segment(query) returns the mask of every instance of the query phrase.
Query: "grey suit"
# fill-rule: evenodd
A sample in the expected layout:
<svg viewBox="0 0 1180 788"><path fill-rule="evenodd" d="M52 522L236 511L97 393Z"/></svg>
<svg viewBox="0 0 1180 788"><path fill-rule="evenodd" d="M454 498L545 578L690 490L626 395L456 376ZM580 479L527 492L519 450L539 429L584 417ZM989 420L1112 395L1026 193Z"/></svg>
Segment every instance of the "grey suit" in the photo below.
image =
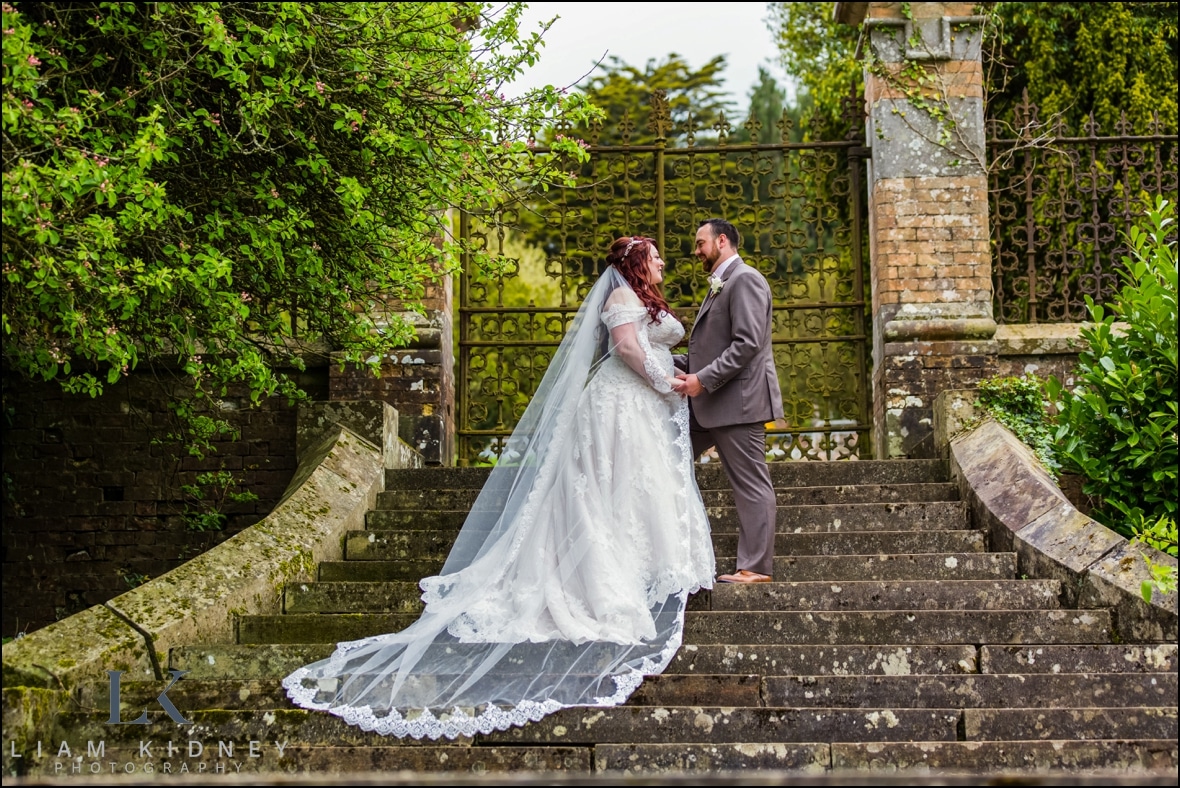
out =
<svg viewBox="0 0 1180 788"><path fill-rule="evenodd" d="M697 455L715 444L732 486L740 525L736 568L769 575L773 572L775 521L775 496L765 459L765 423L783 417L782 400L771 345L772 312L771 291L763 275L739 259L730 264L722 276L723 288L707 297L698 314L690 337L688 355L676 358L678 368L697 376L705 392L690 399L693 449Z"/></svg>

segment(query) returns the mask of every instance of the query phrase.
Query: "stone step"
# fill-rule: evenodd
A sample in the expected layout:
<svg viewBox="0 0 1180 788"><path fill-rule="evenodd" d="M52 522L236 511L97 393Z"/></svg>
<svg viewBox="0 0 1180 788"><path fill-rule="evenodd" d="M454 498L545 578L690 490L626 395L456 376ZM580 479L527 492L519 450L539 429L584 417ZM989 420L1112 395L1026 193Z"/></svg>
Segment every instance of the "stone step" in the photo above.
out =
<svg viewBox="0 0 1180 788"><path fill-rule="evenodd" d="M1146 705L1137 707L1122 703L1111 707L1022 708L969 708L964 711L964 733L968 740L993 741L1073 739L1176 739L1178 719L1175 694L1168 705ZM1024 703L1028 700L1022 695L1019 702Z"/></svg>
<svg viewBox="0 0 1180 788"><path fill-rule="evenodd" d="M1144 644L1094 644L1060 645L1037 644L1019 645L988 645L981 648L980 659L980 673L1101 673L1134 672L1146 673L1177 672L1177 643L1148 643Z"/></svg>
<svg viewBox="0 0 1180 788"><path fill-rule="evenodd" d="M963 644L906 645L840 645L684 644L668 666L668 672L703 673L764 673L782 675L888 675L977 673L977 646Z"/></svg>
<svg viewBox="0 0 1180 788"><path fill-rule="evenodd" d="M662 705L685 706L715 705L734 706L760 706L763 677L756 674L703 674L665 673L647 677L628 700L627 705ZM168 698L184 715L193 710L256 710L293 708L279 678L261 679L199 680L184 676L168 689ZM157 706L156 698L168 685L167 681L130 681L121 683L120 697L123 719L133 719L144 709ZM109 697L104 690L96 694L96 703L100 708L109 709Z"/></svg>
<svg viewBox="0 0 1180 788"><path fill-rule="evenodd" d="M776 500L778 506L801 506L864 503L891 503L958 500L958 487L951 483L918 483L914 484L880 484L776 488ZM394 489L379 493L376 508L386 510L415 511L471 509L479 492L476 488L466 489ZM733 493L727 489L702 490L702 499L707 507L720 507L733 506ZM489 506L501 506L501 499L494 496L484 502Z"/></svg>
<svg viewBox="0 0 1180 788"><path fill-rule="evenodd" d="M155 784L180 780L192 784L208 784L222 781L237 782L256 774L268 784L314 784L321 784L325 776L334 784L356 784L357 775L384 774L383 784L413 785L409 778L417 774L527 775L531 773L562 773L591 775L592 749L588 747L535 746L531 747L505 746L474 747L446 742L431 742L407 747L379 735L371 746L337 746L329 740L319 745L296 744L294 737L288 741L259 740L252 755L248 741L223 741L220 755L217 739L195 735L201 750L195 757L188 757L189 738L178 732L172 757L167 754L166 743L158 740L150 747L151 758L142 755L136 743L106 748L101 759L67 758L44 757L33 764L28 775L34 779L45 777L81 782ZM92 763L97 763L98 780L92 778ZM235 746L232 757L224 754L231 743ZM331 779L332 774L346 777L345 783Z"/></svg>
<svg viewBox="0 0 1180 788"><path fill-rule="evenodd" d="M864 460L828 462L780 462L767 464L773 482L776 487L804 487L822 484L887 484L945 482L950 480L948 463L943 460ZM490 467L451 467L386 470L386 490L405 489L413 490L482 488L491 472ZM729 484L723 468L712 464L698 464L694 473L701 490L727 488Z"/></svg>
<svg viewBox="0 0 1180 788"><path fill-rule="evenodd" d="M1142 717L1158 727L1140 731L1132 722L1136 713L1149 708L1169 709L1175 723L1176 674L1100 674L840 676L786 676L770 674L703 674L667 673L647 678L626 703L630 706L696 706L700 705L809 707L867 709L882 708L902 709L927 708L1006 709L1014 697L1031 707L1024 716L1012 717L1012 725L1023 724L1025 732L1041 730L1029 713L1057 714L1060 731L1063 709L1128 707L1120 733L1096 734L1085 738L1157 738L1160 716L1152 713ZM184 715L193 710L285 709L291 706L279 679L224 680L194 680L184 677L170 688L168 697ZM120 694L123 719L134 719L141 710L153 706L168 682L124 682ZM998 717L978 720L987 738L1022 739ZM100 691L96 701L100 708L109 708L109 699ZM1049 732L1032 738L1054 737Z"/></svg>
<svg viewBox="0 0 1180 788"><path fill-rule="evenodd" d="M174 647L169 652L168 668L187 671L186 680L265 679L281 679L299 667L329 657L335 649L335 643L295 643L291 644L210 644Z"/></svg>
<svg viewBox="0 0 1180 788"><path fill-rule="evenodd" d="M527 726L454 740L453 744L504 745L550 744L562 746L605 743L704 743L866 741L955 741L962 713L959 709L849 709L699 706L635 706L563 709ZM411 751L432 747L433 742L387 737L350 725L330 713L297 708L233 710L179 710L192 725L177 725L155 702L147 709L148 725L109 725L109 710L61 713L57 719L59 730L69 732L68 742L104 741L107 748L135 745L150 738L154 748L183 747L192 739L215 751L218 741L233 742L242 750L255 740L262 751L276 749L276 743L298 746L387 746L413 758Z"/></svg>
<svg viewBox="0 0 1180 788"><path fill-rule="evenodd" d="M687 611L684 642L690 644L746 643L792 645L896 643L904 645L970 643L1009 643L1023 641L1045 643L1109 643L1111 624L1109 611L1033 610L1005 611L918 611L749 612L741 611ZM238 618L237 643L332 643L401 631L417 618L412 614L293 614L289 615L245 615Z"/></svg>
<svg viewBox="0 0 1180 788"><path fill-rule="evenodd" d="M1011 705L1015 697L1022 705L1041 708L1130 706L1139 707L1175 706L1177 697L1177 675L1170 673L1146 674L1126 673L1110 674L1078 673L1074 674L1014 674L875 676L764 676L763 696L767 705L868 708L885 707L921 708L926 707L1003 708ZM1132 732L1131 737L1144 737L1148 734Z"/></svg>
<svg viewBox="0 0 1180 788"><path fill-rule="evenodd" d="M899 675L953 673L1110 673L1177 672L1177 644L986 645L979 648L972 645L826 645L686 644L677 653L666 671L703 674L768 672L783 675ZM191 679L282 678L300 666L328 657L334 651L334 644L221 644L172 648L168 667L188 671ZM1025 657L1030 651L1038 656L1030 663Z"/></svg>
<svg viewBox="0 0 1180 788"><path fill-rule="evenodd" d="M1060 607L1061 582L1054 580L909 580L905 581L820 581L793 583L779 582L756 584L717 584L708 594L708 605L700 609L753 611L772 610L826 611L831 610L991 610L1056 609Z"/></svg>
<svg viewBox="0 0 1180 788"><path fill-rule="evenodd" d="M984 552L986 535L980 531L962 530L946 531L862 531L815 533L777 533L775 539L776 555L850 555ZM437 531L377 531L355 530L347 533L345 544L345 560L371 560L446 559L456 534ZM715 554L736 555L738 539L737 533L714 533L712 538Z"/></svg>
<svg viewBox="0 0 1180 788"><path fill-rule="evenodd" d="M458 532L432 530L398 531L353 530L346 533L344 554L345 560L444 560L450 551Z"/></svg>
<svg viewBox="0 0 1180 788"><path fill-rule="evenodd" d="M397 614L300 614L278 615L244 615L237 618L237 643L332 643L363 638L385 633L399 632L417 620L418 615L414 613Z"/></svg>
<svg viewBox="0 0 1180 788"><path fill-rule="evenodd" d="M525 727L495 732L477 737L479 743L552 744L649 744L696 743L802 742L863 741L897 742L914 740L955 741L962 711L955 709L872 709L688 706L622 706L596 709L574 708L561 710Z"/></svg>
<svg viewBox="0 0 1180 788"><path fill-rule="evenodd" d="M411 581L361 582L353 581L333 581L329 582L316 582L288 585L284 590L283 612L288 614L311 613L419 613L424 609L420 599L421 591L416 583Z"/></svg>
<svg viewBox="0 0 1180 788"><path fill-rule="evenodd" d="M859 580L995 580L1014 579L1016 571L1016 553L927 553L910 555L777 556L774 560L774 578L781 582L837 582ZM408 581L416 583L424 577L436 575L442 570L443 559L419 561L327 561L319 563L319 581ZM735 568L735 556L716 556L717 573L733 572Z"/></svg>
<svg viewBox="0 0 1180 788"><path fill-rule="evenodd" d="M763 612L717 611L690 612L686 614L684 643L719 644L741 642L788 644L861 644L890 643L910 645L922 644L1039 642L1044 643L1110 643L1111 621L1109 611L1037 610L1003 611L985 611Z"/></svg>
<svg viewBox="0 0 1180 788"><path fill-rule="evenodd" d="M385 784L475 784L496 773L518 785L547 785L616 774L629 782L649 776L666 785L672 772L674 784L692 784L691 773L725 775L740 770L763 769L803 776L791 780L811 784L852 784L853 775L871 770L878 784L977 784L962 775L1000 775L1002 779L1019 779L1015 774L1025 772L1038 784L1102 784L1168 785L1176 760L1175 739L1134 740L973 742L845 743L752 742L736 744L606 744L595 746L471 746L435 743L406 747L385 742L374 746L305 746L259 741L252 755L247 743L221 742L222 748L235 745L234 755L217 754L218 742L211 741L196 758L187 756L188 739L178 742L171 757L155 742L146 758L136 745L104 746L101 757L42 757L29 763L28 778L87 780L82 774L98 774L97 781L142 782L146 780L238 780L258 774L259 779L303 782L308 776L355 781L360 774L381 773ZM1069 776L1057 779L1044 773L1052 769L1063 770ZM821 776L834 770L836 777Z"/></svg>
<svg viewBox="0 0 1180 788"><path fill-rule="evenodd" d="M867 581L741 584L717 584L712 591L704 590L690 597L689 610L882 610L1055 609L1059 607L1060 580L986 580L982 581ZM303 583L286 586L284 593L284 613L420 613L423 608L419 586L411 581L367 582L340 581Z"/></svg>
<svg viewBox="0 0 1180 788"><path fill-rule="evenodd" d="M818 582L913 580L992 580L1013 579L1016 575L1016 557L1014 553L928 553L907 555L776 556L774 560L774 578L780 582ZM736 567L736 558L731 556L717 556L717 565L720 572L732 572Z"/></svg>
<svg viewBox="0 0 1180 788"><path fill-rule="evenodd" d="M700 645L688 644L679 649L665 673L720 674L774 673L784 675L895 675L953 673L976 673L978 669L978 649L972 645L876 645L870 646L754 645L744 644ZM184 680L257 679L281 679L299 667L329 657L334 650L334 643L297 644L222 644L173 648L170 654L169 668L190 671Z"/></svg>
<svg viewBox="0 0 1180 788"><path fill-rule="evenodd" d="M965 506L959 501L930 501L926 502L835 504L813 506L783 506L777 508L777 529L781 532L815 532L883 530L962 530L967 522ZM366 529L378 531L419 530L439 530L457 533L467 518L467 510L406 511L374 509L366 514ZM715 533L736 532L738 527L736 507L707 507L710 524Z"/></svg>
<svg viewBox="0 0 1180 788"><path fill-rule="evenodd" d="M829 769L831 757L831 745L827 743L797 743L775 741L769 742L697 744L605 744L594 746L594 774L608 775L622 774L630 785L634 781L644 784L646 778L664 784L670 774L677 775L679 784L701 784L692 779L693 774L726 774L725 783L755 784L753 773L764 772L762 779L775 784L801 783L808 784ZM732 778L735 773L742 773L737 779ZM796 774L808 775L799 779Z"/></svg>
<svg viewBox="0 0 1180 788"><path fill-rule="evenodd" d="M324 582L345 581L407 581L415 584L424 577L437 575L442 570L443 560L439 559L424 560L374 561L320 561L317 579Z"/></svg>
<svg viewBox="0 0 1180 788"><path fill-rule="evenodd" d="M855 743L832 743L831 748L831 768L834 772L871 770L875 773L900 771L921 774L944 772L959 774L988 775L1011 771L1035 773L1037 781L1054 779L1045 773L1050 770L1063 770L1071 775L1102 770L1095 784L1117 784L1126 778L1137 785L1139 779L1148 779L1147 784L1157 784L1158 779L1168 780L1167 776L1152 778L1151 773L1136 779L1136 773L1149 770L1159 776L1159 770L1175 770L1177 765L1177 748L1175 738L1160 740L1111 740L1077 741L1073 740L972 742L919 742L891 743L887 746L869 742ZM595 748L596 762L601 748Z"/></svg>

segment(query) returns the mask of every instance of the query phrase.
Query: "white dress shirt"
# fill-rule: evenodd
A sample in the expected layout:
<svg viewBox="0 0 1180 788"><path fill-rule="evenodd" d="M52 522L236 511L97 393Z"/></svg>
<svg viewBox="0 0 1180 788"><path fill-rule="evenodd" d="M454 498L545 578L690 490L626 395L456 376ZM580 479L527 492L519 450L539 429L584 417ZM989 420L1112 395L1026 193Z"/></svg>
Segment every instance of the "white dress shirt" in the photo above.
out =
<svg viewBox="0 0 1180 788"><path fill-rule="evenodd" d="M721 263L719 265L716 269L710 276L720 279L729 266L736 260L739 259L740 255L734 254Z"/></svg>

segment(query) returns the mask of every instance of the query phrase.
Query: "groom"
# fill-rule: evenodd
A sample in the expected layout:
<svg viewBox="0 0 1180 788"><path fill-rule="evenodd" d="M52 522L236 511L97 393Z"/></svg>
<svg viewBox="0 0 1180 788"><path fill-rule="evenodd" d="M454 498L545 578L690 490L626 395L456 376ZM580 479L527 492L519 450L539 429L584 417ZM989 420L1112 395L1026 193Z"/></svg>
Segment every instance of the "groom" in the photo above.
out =
<svg viewBox="0 0 1180 788"><path fill-rule="evenodd" d="M739 523L736 573L719 575L718 582L735 583L769 582L772 578L776 516L776 500L765 457L765 422L783 417L781 394L771 346L772 301L770 287L760 272L744 263L738 254L739 238L734 225L717 217L703 222L696 233L695 252L710 273L710 287L693 326L687 354L674 357L678 369L675 390L690 397L691 437L695 457L715 445L733 489Z"/></svg>

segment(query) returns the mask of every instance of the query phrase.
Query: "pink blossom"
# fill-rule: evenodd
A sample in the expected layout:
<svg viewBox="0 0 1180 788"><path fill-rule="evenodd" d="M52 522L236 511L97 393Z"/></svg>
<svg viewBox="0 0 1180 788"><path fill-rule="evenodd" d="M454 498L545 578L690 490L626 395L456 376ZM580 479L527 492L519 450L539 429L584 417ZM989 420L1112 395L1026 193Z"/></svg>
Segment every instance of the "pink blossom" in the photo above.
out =
<svg viewBox="0 0 1180 788"><path fill-rule="evenodd" d="M41 61L33 55L29 55L28 60L29 65L33 66L37 66L41 64Z"/></svg>
<svg viewBox="0 0 1180 788"><path fill-rule="evenodd" d="M318 92L323 93L326 87L324 83L320 81L315 81L315 87Z"/></svg>
<svg viewBox="0 0 1180 788"><path fill-rule="evenodd" d="M252 300L252 296L246 292L242 291L240 295L241 299L244 303L248 303Z"/></svg>

